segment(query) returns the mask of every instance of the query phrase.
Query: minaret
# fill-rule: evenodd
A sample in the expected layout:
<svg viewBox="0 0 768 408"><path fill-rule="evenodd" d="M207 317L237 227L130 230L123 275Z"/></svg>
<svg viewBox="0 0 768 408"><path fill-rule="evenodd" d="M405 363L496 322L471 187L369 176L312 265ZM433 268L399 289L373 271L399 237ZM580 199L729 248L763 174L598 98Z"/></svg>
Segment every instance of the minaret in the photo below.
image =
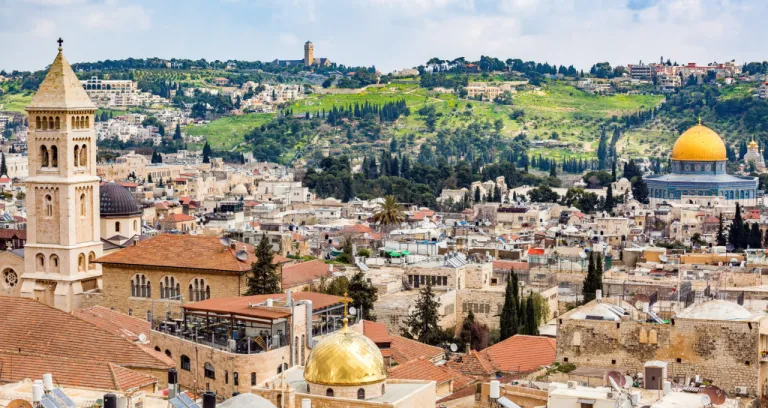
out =
<svg viewBox="0 0 768 408"><path fill-rule="evenodd" d="M308 41L307 41L304 46L304 65L306 66L310 66L314 64L314 47L312 42Z"/></svg>
<svg viewBox="0 0 768 408"><path fill-rule="evenodd" d="M94 129L94 116L96 109L61 51L63 41L59 39L58 53L27 110L29 117L28 151L29 157L29 176L27 180L27 242L24 250L25 270L21 277L21 296L32 298L65 311L72 311L79 306L84 292L101 286L101 267L93 261L102 255L99 227L99 179L96 174L96 135Z"/></svg>

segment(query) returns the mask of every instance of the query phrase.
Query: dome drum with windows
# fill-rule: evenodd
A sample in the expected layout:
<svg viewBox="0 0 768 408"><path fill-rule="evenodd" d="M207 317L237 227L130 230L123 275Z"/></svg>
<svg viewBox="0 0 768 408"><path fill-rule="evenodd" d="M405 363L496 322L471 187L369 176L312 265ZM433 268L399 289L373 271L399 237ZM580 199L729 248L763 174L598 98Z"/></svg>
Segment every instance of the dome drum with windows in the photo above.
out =
<svg viewBox="0 0 768 408"><path fill-rule="evenodd" d="M672 149L669 174L648 176L645 180L647 184L651 203L656 204L664 202L699 202L703 199L705 203L713 204L713 200L706 197L718 197L722 200L739 202L744 205L752 205L756 204L758 183L757 178L729 175L726 171L727 154L725 144L720 136L713 130L699 123L682 133L675 143Z"/></svg>

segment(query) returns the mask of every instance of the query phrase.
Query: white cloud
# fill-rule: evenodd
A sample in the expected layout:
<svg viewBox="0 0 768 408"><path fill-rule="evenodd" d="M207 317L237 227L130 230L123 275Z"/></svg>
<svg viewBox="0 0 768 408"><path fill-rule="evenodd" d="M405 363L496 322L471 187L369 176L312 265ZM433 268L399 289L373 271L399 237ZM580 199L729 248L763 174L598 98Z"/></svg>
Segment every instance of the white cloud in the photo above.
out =
<svg viewBox="0 0 768 408"><path fill-rule="evenodd" d="M29 34L36 37L49 38L55 36L55 32L57 27L56 23L50 20L46 19L37 19L32 22Z"/></svg>
<svg viewBox="0 0 768 408"><path fill-rule="evenodd" d="M85 4L88 0L24 0L24 3L46 6L68 6L80 4Z"/></svg>

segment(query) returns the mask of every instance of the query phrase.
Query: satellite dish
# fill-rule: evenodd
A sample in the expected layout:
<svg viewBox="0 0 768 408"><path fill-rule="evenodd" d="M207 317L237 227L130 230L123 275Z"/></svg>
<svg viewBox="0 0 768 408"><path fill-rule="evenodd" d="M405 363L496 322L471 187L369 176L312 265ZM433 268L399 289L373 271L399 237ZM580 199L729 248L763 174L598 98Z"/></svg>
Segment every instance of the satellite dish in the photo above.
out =
<svg viewBox="0 0 768 408"><path fill-rule="evenodd" d="M701 402L703 406L708 406L711 404L711 400L709 396L707 394L703 394L701 397Z"/></svg>
<svg viewBox="0 0 768 408"><path fill-rule="evenodd" d="M222 236L219 241L220 242L222 246L228 247L231 245L231 241L229 237L223 236Z"/></svg>
<svg viewBox="0 0 768 408"><path fill-rule="evenodd" d="M716 405L720 405L725 403L727 395L726 395L725 391L716 386L709 385L701 389L701 393L705 395L710 399L710 403Z"/></svg>
<svg viewBox="0 0 768 408"><path fill-rule="evenodd" d="M624 387L627 388L631 388L633 385L633 380L631 376L624 376L625 382Z"/></svg>
<svg viewBox="0 0 768 408"><path fill-rule="evenodd" d="M659 258L662 262L668 262L668 259L666 255L660 255Z"/></svg>
<svg viewBox="0 0 768 408"><path fill-rule="evenodd" d="M581 259L585 259L587 258L587 254L584 252L579 252L579 256Z"/></svg>
<svg viewBox="0 0 768 408"><path fill-rule="evenodd" d="M236 252L236 258L240 261L244 262L247 261L248 257L248 255L246 251L244 250L240 250Z"/></svg>
<svg viewBox="0 0 768 408"><path fill-rule="evenodd" d="M458 350L458 346L454 343L450 344L449 348L452 352L456 352Z"/></svg>
<svg viewBox="0 0 768 408"><path fill-rule="evenodd" d="M611 371L606 374L606 375L610 382L612 386L613 385L615 384L619 389L625 385L625 378L623 374L621 372L617 371Z"/></svg>
<svg viewBox="0 0 768 408"><path fill-rule="evenodd" d="M141 343L145 343L147 342L147 338L146 334L142 333L140 333L138 337L138 339Z"/></svg>
<svg viewBox="0 0 768 408"><path fill-rule="evenodd" d="M350 306L352 307L349 307L349 314L353 316L355 316L357 312L356 308L354 306Z"/></svg>
<svg viewBox="0 0 768 408"><path fill-rule="evenodd" d="M614 379L609 376L607 377L610 384L613 389L618 392L621 392L621 388ZM623 377L622 378L623 380Z"/></svg>

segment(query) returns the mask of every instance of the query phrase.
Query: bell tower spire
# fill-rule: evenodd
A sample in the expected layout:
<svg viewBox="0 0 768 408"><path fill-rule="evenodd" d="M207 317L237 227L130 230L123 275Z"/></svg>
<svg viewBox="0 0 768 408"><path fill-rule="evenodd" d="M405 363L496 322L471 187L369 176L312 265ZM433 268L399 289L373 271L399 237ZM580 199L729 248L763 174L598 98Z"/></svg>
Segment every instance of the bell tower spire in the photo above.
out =
<svg viewBox="0 0 768 408"><path fill-rule="evenodd" d="M101 287L101 267L93 261L102 255L103 246L100 240L99 203L99 179L96 174L96 136L94 128L94 116L96 109L62 52L63 39L59 38L57 54L38 90L27 109L29 124L28 146L29 158L29 176L27 180L27 243L24 250L25 269L21 277L21 296L32 298L68 312L78 307L85 291Z"/></svg>

